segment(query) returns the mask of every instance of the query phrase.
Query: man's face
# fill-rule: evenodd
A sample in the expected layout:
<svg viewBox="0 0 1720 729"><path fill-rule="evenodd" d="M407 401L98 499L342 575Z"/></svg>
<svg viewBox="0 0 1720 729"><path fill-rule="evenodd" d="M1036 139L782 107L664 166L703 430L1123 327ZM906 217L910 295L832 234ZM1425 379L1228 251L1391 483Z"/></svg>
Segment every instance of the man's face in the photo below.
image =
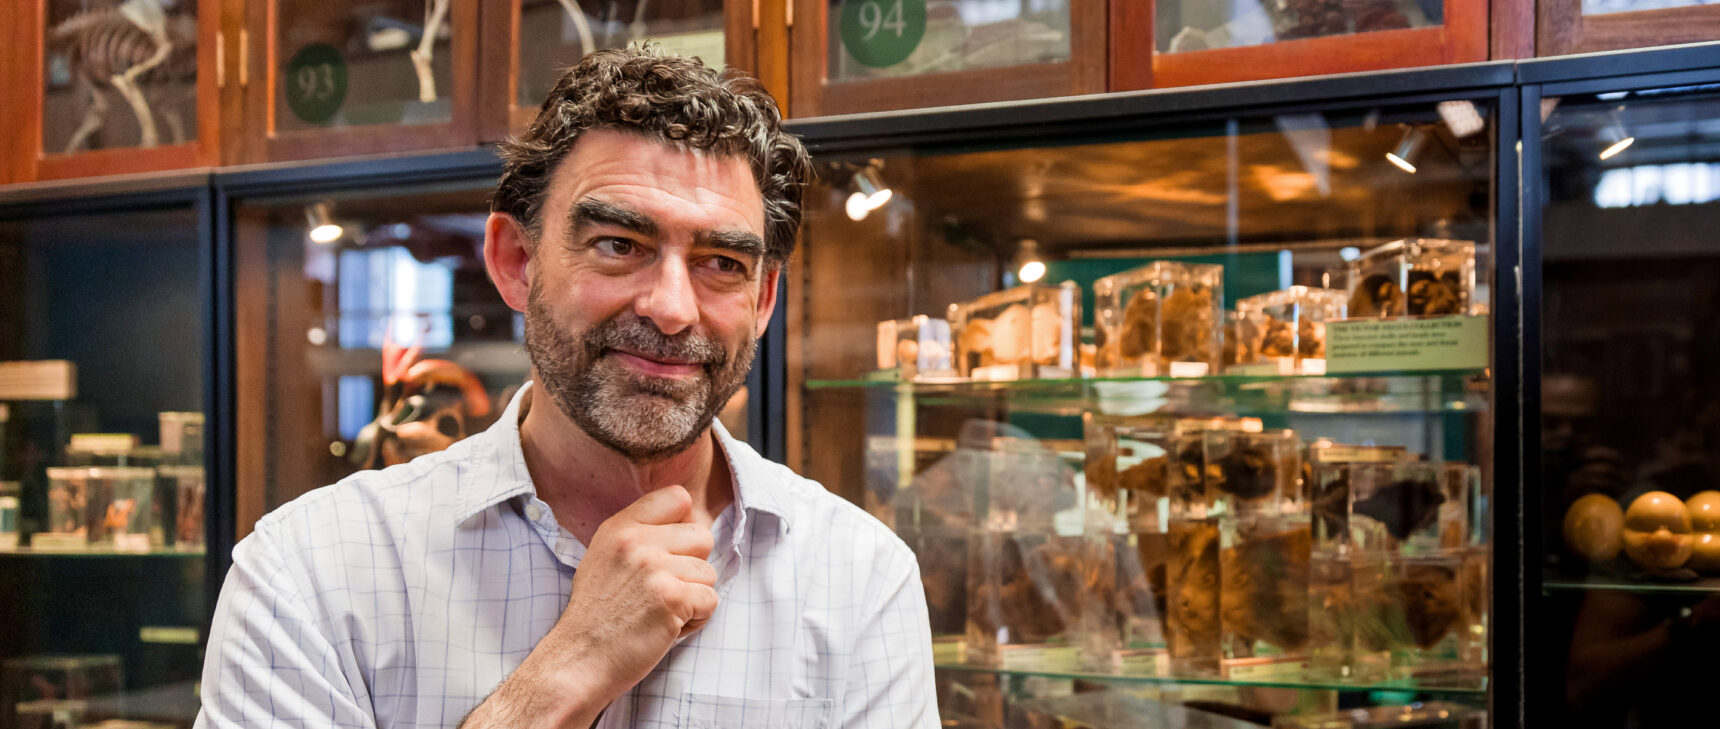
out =
<svg viewBox="0 0 1720 729"><path fill-rule="evenodd" d="M723 404L743 383L773 303L777 272L765 270L762 198L745 160L677 149L645 137L610 129L586 132L554 173L542 212L541 234L532 258L525 332L527 349L543 386L559 408L590 436L636 462L648 462L681 452L700 437Z"/></svg>

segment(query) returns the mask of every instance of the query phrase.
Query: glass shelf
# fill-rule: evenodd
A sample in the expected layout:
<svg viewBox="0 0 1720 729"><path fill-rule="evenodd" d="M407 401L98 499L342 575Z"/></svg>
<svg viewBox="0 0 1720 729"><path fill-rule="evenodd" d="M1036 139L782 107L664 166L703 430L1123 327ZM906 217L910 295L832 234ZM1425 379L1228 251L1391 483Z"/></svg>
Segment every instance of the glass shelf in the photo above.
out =
<svg viewBox="0 0 1720 729"><path fill-rule="evenodd" d="M1305 678L1267 678L1229 679L1211 676L1198 677L1145 674L1110 674L1093 672L1004 669L962 663L938 663L936 670L994 674L1005 676L1056 678L1123 683L1196 685L1321 690L1349 692L1392 691L1452 695L1485 695L1488 687L1487 678L1479 674L1446 675L1372 682L1351 682Z"/></svg>
<svg viewBox="0 0 1720 729"><path fill-rule="evenodd" d="M1354 415L1485 411L1489 403L1488 369L1320 375L1222 375L1203 377L1166 377L1043 379L1003 381L904 381L883 377L853 380L808 380L809 390L890 390L928 405L967 405L1006 401L1013 410L1072 415L1090 411L1134 414L1151 412L1260 414L1290 412L1294 413Z"/></svg>
<svg viewBox="0 0 1720 729"><path fill-rule="evenodd" d="M155 548L148 551L115 549L110 547L104 548L71 549L21 547L0 547L0 558L13 557L102 557L138 557L203 558L207 552L201 548L191 549Z"/></svg>
<svg viewBox="0 0 1720 729"><path fill-rule="evenodd" d="M450 348L423 351L422 357L449 360L475 373L525 374L531 365L521 346L511 340L503 342L463 343ZM383 360L381 349L328 347L306 351L306 362L312 371L325 376L368 375L375 372Z"/></svg>
<svg viewBox="0 0 1720 729"><path fill-rule="evenodd" d="M1654 593L1669 594L1693 594L1720 593L1720 577L1704 577L1689 581L1651 581L1647 578L1635 579L1620 575L1594 575L1579 577L1547 573L1542 582L1544 591L1577 591L1608 590L1644 594Z"/></svg>

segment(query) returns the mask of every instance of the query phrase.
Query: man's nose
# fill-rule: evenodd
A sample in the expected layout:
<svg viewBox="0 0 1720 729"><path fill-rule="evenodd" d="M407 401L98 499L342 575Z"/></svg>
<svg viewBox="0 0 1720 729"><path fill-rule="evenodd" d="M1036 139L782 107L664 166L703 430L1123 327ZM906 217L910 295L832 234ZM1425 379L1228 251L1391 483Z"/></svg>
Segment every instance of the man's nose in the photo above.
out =
<svg viewBox="0 0 1720 729"><path fill-rule="evenodd" d="M698 322L699 314L697 296L691 280L691 274L687 261L680 256L664 256L654 268L655 274L646 283L646 289L640 293L635 303L635 312L641 317L649 320L664 334L673 336Z"/></svg>

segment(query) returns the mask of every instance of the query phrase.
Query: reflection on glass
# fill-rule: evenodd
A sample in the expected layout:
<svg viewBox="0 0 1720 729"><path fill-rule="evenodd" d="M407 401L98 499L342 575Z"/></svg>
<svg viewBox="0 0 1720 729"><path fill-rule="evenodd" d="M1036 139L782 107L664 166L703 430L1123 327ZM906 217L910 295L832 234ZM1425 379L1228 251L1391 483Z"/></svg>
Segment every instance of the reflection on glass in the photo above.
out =
<svg viewBox="0 0 1720 729"><path fill-rule="evenodd" d="M56 154L127 147L149 148L192 141L196 138L197 0L129 0L123 3L98 3L52 0L42 5L46 16L44 44L43 154Z"/></svg>
<svg viewBox="0 0 1720 729"><path fill-rule="evenodd" d="M1437 26L1443 22L1443 0L1167 0L1156 5L1155 29L1157 51L1170 53L1258 45L1283 41L1378 31Z"/></svg>
<svg viewBox="0 0 1720 729"><path fill-rule="evenodd" d="M0 593L0 727L94 726L107 720L147 720L189 727L197 709L196 688L206 622L203 500L205 472L203 397L205 303L199 293L203 272L196 212L188 208L11 220L0 224Z"/></svg>
<svg viewBox="0 0 1720 729"><path fill-rule="evenodd" d="M1552 668L1542 704L1559 711L1545 721L1597 727L1680 726L1712 721L1702 679L1720 640L1720 441L1720 393L1711 374L1719 364L1720 251L1711 232L1720 207L1713 150L1720 137L1720 93L1688 88L1554 98L1543 126L1543 265L1541 419L1542 543L1546 584L1535 643L1556 649L1546 658ZM1628 147L1607 155L1623 139L1634 139Z"/></svg>
<svg viewBox="0 0 1720 729"><path fill-rule="evenodd" d="M1582 14L1587 15L1595 15L1613 13L1658 10L1711 4L1703 0L1582 0Z"/></svg>
<svg viewBox="0 0 1720 729"><path fill-rule="evenodd" d="M419 124L443 122L451 118L452 71L451 40L453 32L473 32L471 28L453 28L448 10L452 0L382 0L352 5L311 0L280 0L276 4L277 50L271 73L275 83L275 132L316 128L389 124Z"/></svg>
<svg viewBox="0 0 1720 729"><path fill-rule="evenodd" d="M830 0L828 15L829 79L833 81L917 75L975 69L1064 62L1071 57L1071 12L1068 0Z"/></svg>
<svg viewBox="0 0 1720 729"><path fill-rule="evenodd" d="M242 248L266 251L267 275L275 284L257 294L257 304L241 327L254 330L264 369L242 375L260 407L240 415L265 419L268 447L259 462L241 461L240 489L264 489L263 503L270 510L310 489L330 484L359 469L389 466L441 449L490 425L524 377L528 363L520 347L515 315L488 281L481 253L488 186L464 183L452 186L243 205L239 212ZM312 223L339 225L341 234L323 243L311 238Z"/></svg>
<svg viewBox="0 0 1720 729"><path fill-rule="evenodd" d="M651 40L677 55L700 58L708 67L721 68L725 62L724 33L724 2L720 0L516 0L520 16L517 56L518 82L516 104L536 108L548 94L561 71L594 50L625 47L629 42Z"/></svg>

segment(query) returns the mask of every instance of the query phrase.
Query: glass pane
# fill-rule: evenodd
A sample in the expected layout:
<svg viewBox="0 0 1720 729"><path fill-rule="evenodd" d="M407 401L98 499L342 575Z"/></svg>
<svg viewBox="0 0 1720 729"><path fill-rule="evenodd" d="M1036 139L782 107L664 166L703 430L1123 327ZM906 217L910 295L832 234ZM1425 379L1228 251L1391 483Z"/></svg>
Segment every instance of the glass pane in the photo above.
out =
<svg viewBox="0 0 1720 729"><path fill-rule="evenodd" d="M473 32L471 28L453 28L449 11L450 0L385 0L348 5L310 0L280 0L276 3L277 51L272 71L275 80L274 133L316 128L392 124L419 124L447 122L452 116L452 33Z"/></svg>
<svg viewBox="0 0 1720 729"><path fill-rule="evenodd" d="M205 451L203 433L204 310L198 220L190 208L0 221L0 596L0 726L95 725L109 718L190 726L198 707L195 689L207 626L204 545Z"/></svg>
<svg viewBox="0 0 1720 729"><path fill-rule="evenodd" d="M1720 211L1720 99L1711 86L1554 98L1544 101L1543 171L1543 358L1541 382L1542 546L1546 557L1542 605L1532 606L1531 643L1542 650L1545 682L1532 688L1551 711L1543 722L1597 727L1678 726L1710 722L1700 677L1720 606L1720 492L1719 391L1709 373L1719 366L1720 250L1712 232Z"/></svg>
<svg viewBox="0 0 1720 729"><path fill-rule="evenodd" d="M592 50L622 47L633 41L653 40L675 54L702 59L709 67L720 68L724 65L724 4L722 0L630 0L623 2L587 0L516 0L520 14L519 44L516 59L519 81L516 104L532 108L541 104L562 72Z"/></svg>
<svg viewBox="0 0 1720 729"><path fill-rule="evenodd" d="M1702 0L1582 0L1582 11L1583 15L1593 15L1686 7L1710 4Z"/></svg>
<svg viewBox="0 0 1720 729"><path fill-rule="evenodd" d="M834 81L915 75L977 69L1069 61L1071 13L1069 0L831 0L828 14L829 80Z"/></svg>
<svg viewBox="0 0 1720 729"><path fill-rule="evenodd" d="M1026 715L1069 724L1105 716L1159 717L1185 703L1202 726L1230 726L1220 715L1280 726L1341 726L1323 712L1376 705L1460 717L1486 709L1489 688L1491 427L1490 333L1496 110L1477 100L1449 101L1156 124L1150 132L1086 143L1068 129L1045 130L1040 141L903 147L882 136L874 149L824 157L808 200L792 308L788 464L873 512L916 550L927 595L944 720L954 726L1004 726ZM1473 327L1466 344L1443 334Z"/></svg>
<svg viewBox="0 0 1720 729"><path fill-rule="evenodd" d="M409 189L352 191L305 198L247 201L236 210L243 275L261 277L271 284L255 289L239 314L241 362L257 363L241 372L240 432L254 426L267 446L240 458L240 488L250 493L261 488L264 507L271 510L309 490L332 483L360 469L391 465L443 448L492 424L528 371L521 322L490 283L481 253L491 180Z"/></svg>
<svg viewBox="0 0 1720 729"><path fill-rule="evenodd" d="M1181 52L1258 45L1274 42L1376 31L1437 26L1443 23L1444 0L1238 0L1167 0L1157 4L1155 25L1156 49L1160 52Z"/></svg>
<svg viewBox="0 0 1720 729"><path fill-rule="evenodd" d="M122 4L89 2L85 0L50 0L43 5L46 16L44 48L43 154L59 154L93 150L178 144L196 140L197 12L197 0L136 0Z"/></svg>

